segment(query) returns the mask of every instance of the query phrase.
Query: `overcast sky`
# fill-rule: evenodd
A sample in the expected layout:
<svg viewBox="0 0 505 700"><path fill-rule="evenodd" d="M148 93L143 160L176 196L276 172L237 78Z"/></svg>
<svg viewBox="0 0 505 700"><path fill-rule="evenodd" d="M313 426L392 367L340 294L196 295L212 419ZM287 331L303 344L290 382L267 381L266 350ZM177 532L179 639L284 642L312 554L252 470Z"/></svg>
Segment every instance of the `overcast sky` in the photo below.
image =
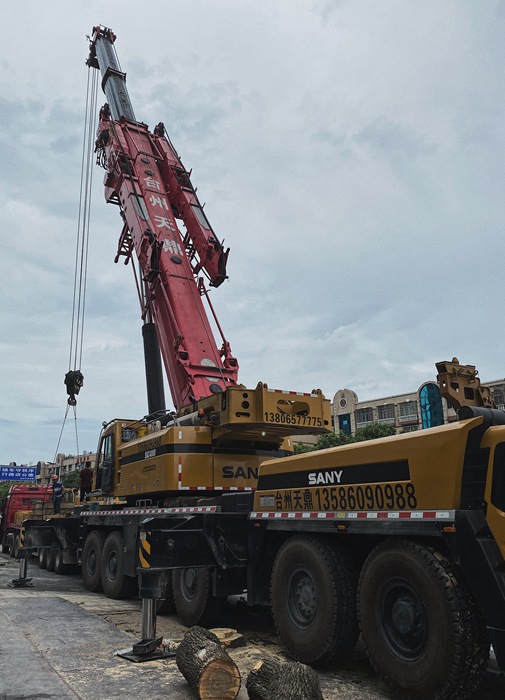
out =
<svg viewBox="0 0 505 700"><path fill-rule="evenodd" d="M117 35L116 47L137 118L152 127L162 120L191 177L217 236L230 247L229 280L211 294L222 326L240 365L239 381L253 388L261 379L274 388L307 391L320 387L330 399L339 388L352 388L362 400L415 390L424 381L435 378L435 362L458 356L461 362L476 364L484 381L505 377L504 269L505 67L505 2L498 0L246 0L122 1L20 0L2 3L2 41L0 45L0 277L2 299L0 321L0 464L53 461L68 398L63 383L69 360L75 247L87 74L88 35L96 23L111 27ZM113 262L121 226L118 209L103 200L101 169L95 168L83 363L84 385L76 405L79 450L95 451L102 420L143 417L146 407L140 313L130 268ZM74 420L66 424L58 452L76 453Z"/></svg>

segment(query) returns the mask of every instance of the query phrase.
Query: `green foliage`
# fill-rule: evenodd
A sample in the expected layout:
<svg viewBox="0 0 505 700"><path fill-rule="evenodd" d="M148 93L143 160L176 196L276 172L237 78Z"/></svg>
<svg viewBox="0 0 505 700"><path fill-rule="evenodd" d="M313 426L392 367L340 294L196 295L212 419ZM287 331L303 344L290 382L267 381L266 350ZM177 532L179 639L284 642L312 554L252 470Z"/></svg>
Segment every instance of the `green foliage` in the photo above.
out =
<svg viewBox="0 0 505 700"><path fill-rule="evenodd" d="M80 482L80 471L76 470L62 477L62 482L64 487L68 489L72 489L78 487Z"/></svg>
<svg viewBox="0 0 505 700"><path fill-rule="evenodd" d="M357 429L355 435L347 435L341 431L338 433L329 433L321 435L317 438L316 444L313 446L301 443L295 443L294 450L294 454L300 454L363 441L385 437L396 434L396 431L393 425L387 424L372 423L362 428Z"/></svg>
<svg viewBox="0 0 505 700"><path fill-rule="evenodd" d="M315 448L314 446L302 443L294 443L294 454L301 454L313 451Z"/></svg>
<svg viewBox="0 0 505 700"><path fill-rule="evenodd" d="M352 442L356 442L379 438L385 437L396 434L395 426L388 424L372 423L362 428L357 429Z"/></svg>
<svg viewBox="0 0 505 700"><path fill-rule="evenodd" d="M350 436L346 436L344 432L340 431L339 433L333 433L323 434L318 437L316 442L315 449L316 450L326 449L332 447L340 446L346 444L351 441Z"/></svg>

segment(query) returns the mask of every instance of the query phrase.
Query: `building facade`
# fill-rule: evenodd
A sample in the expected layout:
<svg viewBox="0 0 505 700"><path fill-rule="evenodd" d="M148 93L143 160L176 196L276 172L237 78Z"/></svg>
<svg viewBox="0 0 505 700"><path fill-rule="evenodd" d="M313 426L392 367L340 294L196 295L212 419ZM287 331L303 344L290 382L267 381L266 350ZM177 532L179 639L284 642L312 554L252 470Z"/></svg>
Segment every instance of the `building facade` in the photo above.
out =
<svg viewBox="0 0 505 700"><path fill-rule="evenodd" d="M49 462L38 462L36 469L36 484L48 484L53 473L56 473L61 479L73 473L78 472L88 463L91 468L94 469L96 460L96 453L91 453L83 452L83 454L75 456L70 455L58 454L55 463Z"/></svg>
<svg viewBox="0 0 505 700"><path fill-rule="evenodd" d="M397 433L413 431L445 424L457 420L456 412L440 394L440 390L435 382L424 382L415 392L360 402L356 393L350 389L339 389L333 399L332 409L334 429L336 433L341 431L347 435L355 434L356 430L373 423L386 423L395 427ZM498 408L505 409L505 379L489 382L482 382L482 385L490 388Z"/></svg>

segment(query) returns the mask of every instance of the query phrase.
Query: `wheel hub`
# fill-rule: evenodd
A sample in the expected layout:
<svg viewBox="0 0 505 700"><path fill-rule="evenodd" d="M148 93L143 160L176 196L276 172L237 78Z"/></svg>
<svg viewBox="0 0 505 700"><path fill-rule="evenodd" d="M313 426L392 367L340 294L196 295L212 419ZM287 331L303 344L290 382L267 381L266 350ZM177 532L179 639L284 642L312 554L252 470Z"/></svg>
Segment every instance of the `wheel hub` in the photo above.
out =
<svg viewBox="0 0 505 700"><path fill-rule="evenodd" d="M288 590L288 611L291 618L298 628L306 628L311 625L315 617L317 609L317 591L315 583L310 573L304 570L296 569L289 578L287 586Z"/></svg>
<svg viewBox="0 0 505 700"><path fill-rule="evenodd" d="M96 551L92 550L89 555L88 560L88 572L91 576L95 574L97 561Z"/></svg>
<svg viewBox="0 0 505 700"><path fill-rule="evenodd" d="M396 578L388 581L383 587L380 594L377 614L380 628L386 642L393 652L400 658L407 661L414 661L420 659L427 647L430 633L429 620L423 601L414 586L405 579Z"/></svg>
<svg viewBox="0 0 505 700"><path fill-rule="evenodd" d="M108 561L108 571L109 579L112 580L116 579L118 568L118 561L116 553L112 553Z"/></svg>
<svg viewBox="0 0 505 700"><path fill-rule="evenodd" d="M406 599L402 599L395 602L392 608L392 622L396 630L401 634L407 634L413 631L416 618L415 610L412 602Z"/></svg>
<svg viewBox="0 0 505 700"><path fill-rule="evenodd" d="M181 578L181 587L184 598L188 601L190 601L195 597L197 589L197 585L198 581L197 572L195 568L189 568L184 570L183 574Z"/></svg>

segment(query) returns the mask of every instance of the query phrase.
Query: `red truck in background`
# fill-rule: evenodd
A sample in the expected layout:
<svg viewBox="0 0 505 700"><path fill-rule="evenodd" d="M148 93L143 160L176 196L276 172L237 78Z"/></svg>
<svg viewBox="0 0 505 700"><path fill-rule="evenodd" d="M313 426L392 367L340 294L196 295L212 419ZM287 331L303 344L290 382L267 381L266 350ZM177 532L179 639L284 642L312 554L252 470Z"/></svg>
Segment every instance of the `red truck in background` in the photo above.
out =
<svg viewBox="0 0 505 700"><path fill-rule="evenodd" d="M17 558L19 547L20 531L23 520L32 517L34 507L38 504L46 503L52 500L52 485L13 484L9 490L1 509L0 534L0 541L3 553L9 553L12 557Z"/></svg>

